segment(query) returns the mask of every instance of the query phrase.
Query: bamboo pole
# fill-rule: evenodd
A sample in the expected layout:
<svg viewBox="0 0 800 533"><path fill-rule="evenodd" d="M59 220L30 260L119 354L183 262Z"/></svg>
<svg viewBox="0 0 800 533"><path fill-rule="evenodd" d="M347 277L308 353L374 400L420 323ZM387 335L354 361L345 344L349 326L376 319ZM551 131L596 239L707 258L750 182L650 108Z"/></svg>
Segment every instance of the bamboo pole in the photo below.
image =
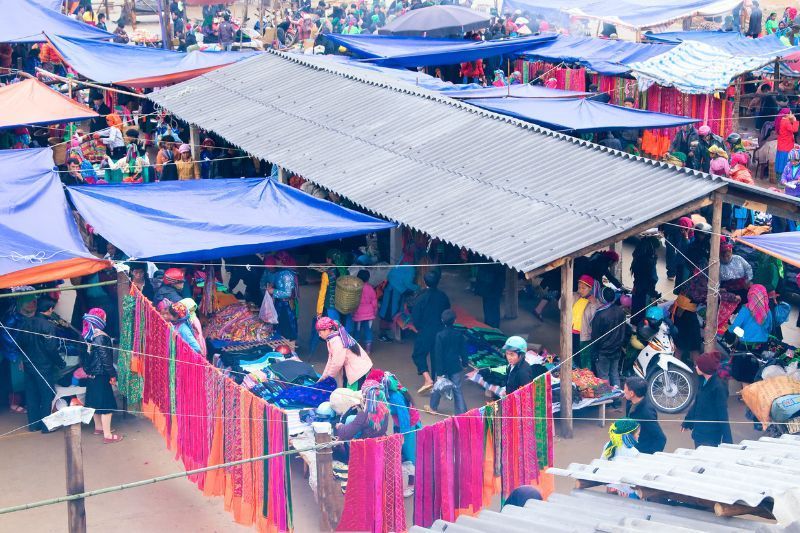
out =
<svg viewBox="0 0 800 533"><path fill-rule="evenodd" d="M100 282L91 284L73 285L63 287L59 287L29 291L15 292L0 294L0 298L19 297L24 295L43 294L54 292L60 292L72 290L76 290L117 284L118 280L112 280L110 281Z"/></svg>
<svg viewBox="0 0 800 533"><path fill-rule="evenodd" d="M560 335L560 358L561 364L559 368L560 388L560 415L562 420L561 427L561 437L569 439L573 438L572 397L572 362L571 357L573 352L572 339L572 307L573 259L567 259L561 268Z"/></svg>
<svg viewBox="0 0 800 533"><path fill-rule="evenodd" d="M722 195L715 192L713 204L712 229L710 244L710 252L708 274L709 279L708 284L705 331L704 334L704 346L706 351L714 350L716 340L718 312L719 306L719 294L718 296L720 265L719 259L722 210Z"/></svg>

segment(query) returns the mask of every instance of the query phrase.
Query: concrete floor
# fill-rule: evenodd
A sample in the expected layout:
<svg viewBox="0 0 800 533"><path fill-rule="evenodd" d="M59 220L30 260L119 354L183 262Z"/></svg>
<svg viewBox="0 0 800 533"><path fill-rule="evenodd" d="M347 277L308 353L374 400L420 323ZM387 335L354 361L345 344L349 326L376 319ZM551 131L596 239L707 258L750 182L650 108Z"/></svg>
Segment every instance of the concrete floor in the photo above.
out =
<svg viewBox="0 0 800 533"><path fill-rule="evenodd" d="M180 479L92 498L86 502L89 530L156 531L178 530L211 531L246 530L233 522L219 498L208 499L187 480ZM83 429L86 489L95 489L181 471L180 464L173 460L162 439L147 420L137 417L122 418L115 415L114 426L127 440L115 445L104 445L99 438L92 435L90 426ZM23 430L0 439L0 471L5 489L0 494L0 508L54 497L65 494L63 434L43 435ZM596 409L576 413L575 429L573 439L556 438L555 466L565 467L572 462L588 462L598 457L607 439L607 428L598 428ZM66 506L62 504L0 516L0 531L25 531L30 533L66 531ZM530 340L553 350L558 348L558 317L556 308L548 308L544 324L534 319L527 309L522 309L519 319L504 321L502 328L509 334L528 334ZM411 341L409 337L401 343L376 343L373 358L377 367L393 370L411 391L421 384L410 359ZM297 458L293 463L293 496L296 532L318 531L317 506ZM454 302L481 318L480 300L467 291L467 268L456 268L444 272L442 287ZM732 395L729 405L735 441L759 436L744 416L744 406ZM663 417L662 425L668 437L667 450L693 445L688 434L679 432L681 416ZM324 366L324 349L320 346L311 358L306 355L310 310L301 314L301 354L319 370ZM0 415L0 435L26 423L24 416L5 412ZM471 383L464 385L469 408L484 403L483 391ZM305 285L302 289L303 310L312 305L318 287ZM567 492L573 487L569 481L558 479L557 490ZM797 330L786 327L790 342L797 342ZM443 401L441 408L444 413L452 413L452 404ZM623 412L608 411L608 419L619 418ZM668 293L662 260L660 275L665 282L662 290ZM424 413L425 423L434 423L437 418ZM627 265L631 250L626 244L624 256ZM416 396L417 405L423 405L429 399ZM626 272L623 282L631 283ZM412 500L407 500L410 513Z"/></svg>

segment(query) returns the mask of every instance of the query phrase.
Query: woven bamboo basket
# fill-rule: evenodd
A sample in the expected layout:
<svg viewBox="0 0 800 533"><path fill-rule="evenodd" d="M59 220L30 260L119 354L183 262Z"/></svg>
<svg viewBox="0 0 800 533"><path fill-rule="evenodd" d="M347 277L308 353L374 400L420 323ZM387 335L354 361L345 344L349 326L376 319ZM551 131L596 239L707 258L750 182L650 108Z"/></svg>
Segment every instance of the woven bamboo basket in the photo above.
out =
<svg viewBox="0 0 800 533"><path fill-rule="evenodd" d="M52 148L54 161L56 165L64 165L66 162L66 143L62 142L62 139L58 137L49 137L48 141Z"/></svg>
<svg viewBox="0 0 800 533"><path fill-rule="evenodd" d="M337 279L335 294L335 307L338 312L342 314L352 314L359 306L363 289L363 281L355 276L344 276Z"/></svg>

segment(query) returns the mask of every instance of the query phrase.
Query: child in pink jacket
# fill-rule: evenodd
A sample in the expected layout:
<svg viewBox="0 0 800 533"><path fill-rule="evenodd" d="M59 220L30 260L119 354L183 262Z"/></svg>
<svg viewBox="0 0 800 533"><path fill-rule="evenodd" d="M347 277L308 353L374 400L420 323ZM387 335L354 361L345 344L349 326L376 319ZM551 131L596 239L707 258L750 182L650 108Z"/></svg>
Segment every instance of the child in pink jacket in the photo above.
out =
<svg viewBox="0 0 800 533"><path fill-rule="evenodd" d="M357 273L357 277L364 282L360 303L358 308L352 315L350 319L354 324L351 324L349 329L353 332L354 338L361 342L363 341L365 350L369 355L372 351L373 336L372 325L377 315L378 305L377 295L374 288L369 284L370 272L363 269Z"/></svg>

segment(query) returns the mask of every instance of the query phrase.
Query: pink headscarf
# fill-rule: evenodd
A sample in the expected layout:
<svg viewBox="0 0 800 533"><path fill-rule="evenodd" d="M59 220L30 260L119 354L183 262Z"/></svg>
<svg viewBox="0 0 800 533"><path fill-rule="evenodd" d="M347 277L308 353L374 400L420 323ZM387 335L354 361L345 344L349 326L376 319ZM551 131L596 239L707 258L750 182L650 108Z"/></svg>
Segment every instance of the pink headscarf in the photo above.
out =
<svg viewBox="0 0 800 533"><path fill-rule="evenodd" d="M83 321L82 336L86 341L91 342L93 341L97 334L97 330L103 330L106 326L106 312L100 308L93 308L83 315Z"/></svg>
<svg viewBox="0 0 800 533"><path fill-rule="evenodd" d="M749 309L755 320L759 325L762 325L769 311L769 298L765 287L759 284L755 284L750 287L747 296L747 302L746 307Z"/></svg>
<svg viewBox="0 0 800 533"><path fill-rule="evenodd" d="M689 229L688 234L688 238L693 238L694 234L693 228L694 224L691 218L687 217L681 217L678 222L680 227Z"/></svg>
<svg viewBox="0 0 800 533"><path fill-rule="evenodd" d="M552 89L557 88L557 79L552 77L545 82L545 87L550 88Z"/></svg>
<svg viewBox="0 0 800 533"><path fill-rule="evenodd" d="M730 162L733 165L739 164L747 166L749 162L749 155L745 152L736 152L731 155Z"/></svg>

